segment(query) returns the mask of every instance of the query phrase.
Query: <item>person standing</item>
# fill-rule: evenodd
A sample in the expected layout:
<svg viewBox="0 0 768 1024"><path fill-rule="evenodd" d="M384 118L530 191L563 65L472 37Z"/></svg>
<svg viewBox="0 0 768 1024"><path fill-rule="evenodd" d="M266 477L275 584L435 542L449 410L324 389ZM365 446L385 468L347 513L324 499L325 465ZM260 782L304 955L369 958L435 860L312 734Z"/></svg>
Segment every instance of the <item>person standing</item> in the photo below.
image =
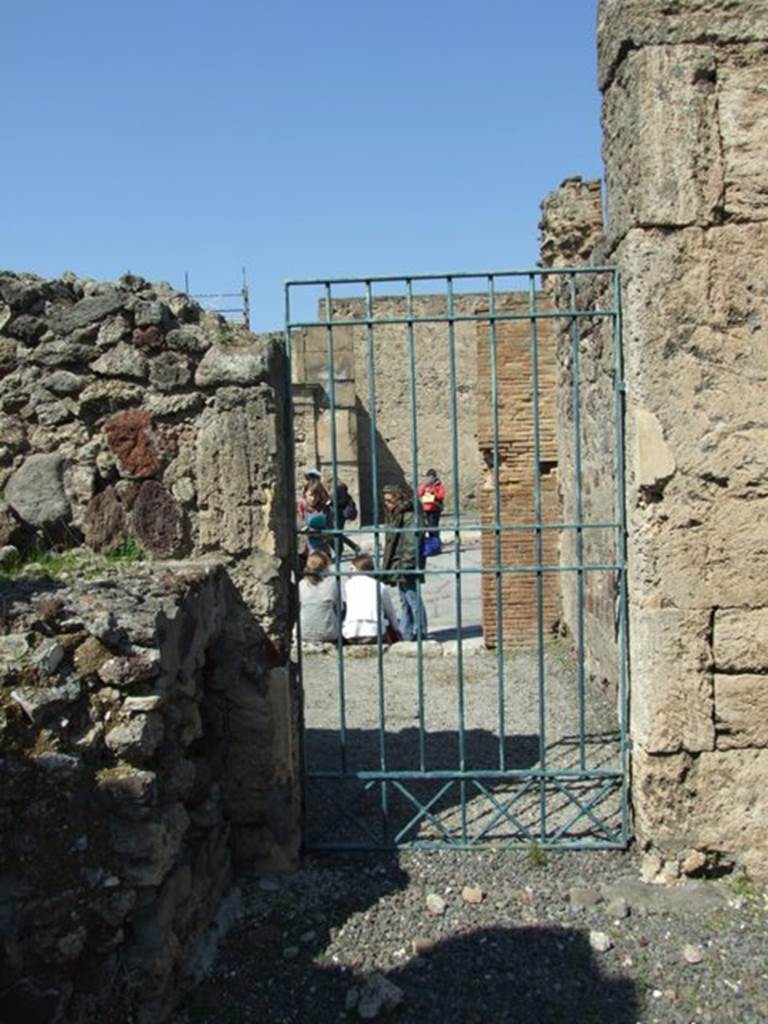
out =
<svg viewBox="0 0 768 1024"><path fill-rule="evenodd" d="M421 552L420 514L416 511L411 494L399 485L388 485L383 488L383 501L385 512L385 524L394 532L387 532L381 568L386 572L384 582L388 585L397 587L400 596L401 612L399 626L403 640L413 640L419 635L425 639L427 634L427 616L419 591L419 586L424 580L423 572L425 561Z"/></svg>
<svg viewBox="0 0 768 1024"><path fill-rule="evenodd" d="M424 481L418 488L417 494L420 501L426 523L430 529L428 535L439 540L439 523L444 505L446 494L445 488L433 467L426 471Z"/></svg>
<svg viewBox="0 0 768 1024"><path fill-rule="evenodd" d="M303 472L303 482L302 489L297 500L297 515L300 525L303 525L307 512L307 493L311 486L321 482L321 473L317 468L311 467L306 467Z"/></svg>
<svg viewBox="0 0 768 1024"><path fill-rule="evenodd" d="M303 499L304 519L299 532L306 535L308 555L316 551L323 551L330 559L331 555L327 535L328 523L327 510L329 499L327 491L319 480L313 480L304 491Z"/></svg>
<svg viewBox="0 0 768 1024"><path fill-rule="evenodd" d="M337 530L343 530L345 523L353 521L358 515L357 506L345 483L338 481L335 492L335 501L330 495L325 510L328 525ZM334 549L336 553L337 560L341 559L343 545L349 547L356 555L360 553L360 546L344 533L334 534Z"/></svg>

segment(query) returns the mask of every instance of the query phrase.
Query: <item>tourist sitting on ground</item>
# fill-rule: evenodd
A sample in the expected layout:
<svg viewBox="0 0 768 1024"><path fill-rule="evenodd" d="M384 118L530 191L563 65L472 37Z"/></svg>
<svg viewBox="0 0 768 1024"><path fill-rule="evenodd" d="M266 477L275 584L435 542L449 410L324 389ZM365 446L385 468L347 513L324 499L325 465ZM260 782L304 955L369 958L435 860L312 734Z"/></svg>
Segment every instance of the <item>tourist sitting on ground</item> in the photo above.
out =
<svg viewBox="0 0 768 1024"><path fill-rule="evenodd" d="M342 614L339 583L335 575L323 575L329 571L330 559L323 551L314 551L309 554L306 561L305 572L299 584L300 620L302 642L320 643L327 642L336 642L339 636Z"/></svg>
<svg viewBox="0 0 768 1024"><path fill-rule="evenodd" d="M342 630L344 640L351 644L374 644L380 636L383 641L389 643L396 642L399 638L397 615L389 592L385 586L371 575L374 568L373 560L370 555L363 553L357 555L352 562L352 571L345 584L345 614Z"/></svg>

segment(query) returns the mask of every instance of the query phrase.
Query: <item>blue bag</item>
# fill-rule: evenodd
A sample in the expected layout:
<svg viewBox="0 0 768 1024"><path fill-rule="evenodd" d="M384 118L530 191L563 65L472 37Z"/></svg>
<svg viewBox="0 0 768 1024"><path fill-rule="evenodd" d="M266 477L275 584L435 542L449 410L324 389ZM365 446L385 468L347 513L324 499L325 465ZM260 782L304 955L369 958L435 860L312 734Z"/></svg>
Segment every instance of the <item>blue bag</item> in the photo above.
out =
<svg viewBox="0 0 768 1024"><path fill-rule="evenodd" d="M422 541L422 557L427 558L438 555L442 552L442 544L439 536L427 536Z"/></svg>

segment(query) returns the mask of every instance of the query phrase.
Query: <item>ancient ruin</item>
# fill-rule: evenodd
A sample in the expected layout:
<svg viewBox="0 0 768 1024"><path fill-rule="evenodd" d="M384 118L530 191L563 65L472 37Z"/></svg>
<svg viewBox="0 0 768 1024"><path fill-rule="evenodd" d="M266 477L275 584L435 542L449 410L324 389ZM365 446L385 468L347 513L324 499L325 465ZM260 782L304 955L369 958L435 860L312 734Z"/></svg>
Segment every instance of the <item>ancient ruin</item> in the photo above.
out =
<svg viewBox="0 0 768 1024"><path fill-rule="evenodd" d="M0 276L2 451L2 597L0 724L4 785L0 803L2 898L0 1018L53 1020L66 1007L67 1020L124 1020L131 1005L142 1021L159 1019L205 958L226 916L234 861L289 867L298 852L300 803L296 735L299 703L285 641L291 616L287 557L292 537L284 518L288 472L284 445L287 373L281 347L253 344L179 294L132 277L106 286L69 277L54 281L7 273ZM75 551L69 561L53 564L50 548Z"/></svg>
<svg viewBox="0 0 768 1024"><path fill-rule="evenodd" d="M128 275L113 284L0 273L0 701L0 1018L84 1021L159 1021L205 964L236 906L231 887L234 864L289 869L301 843L300 688L289 648L296 611L292 583L294 469L288 418L295 413L296 463L330 466L328 336L322 328L309 328L293 352L293 395L283 338L239 331L172 289ZM585 445L580 453L584 511L597 521L613 516L617 475L626 474L627 593L609 572L547 591L545 615L571 641L579 635L587 670L615 698L621 666L616 610L624 600L628 626L631 819L648 880L664 882L739 866L758 879L768 877L768 598L768 505L765 408L768 247L765 72L768 61L768 14L759 4L601 0L598 74L603 97L606 222L598 183L571 178L543 204L541 269L586 265L616 267L621 275L621 360L616 362L604 321L587 319L577 337ZM401 419L406 395L389 392L373 411L366 395L366 327L335 329L336 469L358 492L368 522L371 452L410 480L414 470ZM549 516L571 520L577 499L573 420L568 407L574 388L573 335L564 319L544 342L546 442L539 459ZM485 416L487 388L475 324L457 327L460 506L490 515L482 454L493 428ZM444 414L445 368L433 357L437 339L425 327L414 337L428 406L418 462L438 465L452 488ZM515 473L532 455L524 433L502 434L508 499L521 515L530 515L530 486ZM570 286L548 281L542 300L554 310L603 306L610 297L588 276ZM514 354L500 383L511 402L530 369L510 327L499 333ZM531 637L530 589L504 594L511 634ZM380 378L405 357L400 329L381 327ZM584 558L598 562L615 557L616 537L595 531L582 538ZM546 558L572 562L577 538L563 530ZM495 588L483 591L488 641L497 633ZM365 310L365 298L334 298L334 318ZM377 315L403 311L405 299L376 296ZM457 309L482 310L472 296L457 298ZM505 555L519 563L531 555L510 545ZM412 309L430 310L431 297L417 295Z"/></svg>

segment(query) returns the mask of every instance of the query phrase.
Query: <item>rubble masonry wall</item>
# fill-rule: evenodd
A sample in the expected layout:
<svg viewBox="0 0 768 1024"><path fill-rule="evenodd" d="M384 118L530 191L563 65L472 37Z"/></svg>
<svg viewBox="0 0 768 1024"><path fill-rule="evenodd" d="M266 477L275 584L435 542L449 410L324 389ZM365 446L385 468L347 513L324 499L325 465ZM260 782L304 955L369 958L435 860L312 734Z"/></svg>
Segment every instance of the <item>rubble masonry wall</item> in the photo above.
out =
<svg viewBox="0 0 768 1024"><path fill-rule="evenodd" d="M0 804L0 1018L125 1021L129 1005L139 1021L159 1020L203 961L226 915L233 860L275 869L293 864L299 844L298 694L287 652L291 621L289 573L291 535L286 362L274 339L253 340L170 289L127 276L114 284L3 273L0 277L0 544L30 551L53 544L102 552L73 571L50 575L42 562L17 575L0 573L0 765L4 781ZM114 551L144 555L136 561L107 561Z"/></svg>

